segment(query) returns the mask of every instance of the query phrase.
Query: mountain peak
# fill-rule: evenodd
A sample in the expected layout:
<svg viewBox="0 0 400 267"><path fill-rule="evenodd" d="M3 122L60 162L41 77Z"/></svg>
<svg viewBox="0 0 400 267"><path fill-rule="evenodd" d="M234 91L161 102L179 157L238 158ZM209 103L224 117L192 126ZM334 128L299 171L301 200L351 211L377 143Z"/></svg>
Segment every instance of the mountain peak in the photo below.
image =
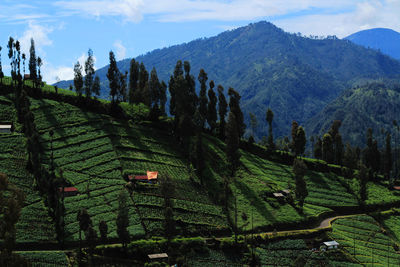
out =
<svg viewBox="0 0 400 267"><path fill-rule="evenodd" d="M363 30L350 35L344 38L349 40L356 44L366 47L374 48L396 59L400 59L400 33L388 28L373 28L371 29Z"/></svg>

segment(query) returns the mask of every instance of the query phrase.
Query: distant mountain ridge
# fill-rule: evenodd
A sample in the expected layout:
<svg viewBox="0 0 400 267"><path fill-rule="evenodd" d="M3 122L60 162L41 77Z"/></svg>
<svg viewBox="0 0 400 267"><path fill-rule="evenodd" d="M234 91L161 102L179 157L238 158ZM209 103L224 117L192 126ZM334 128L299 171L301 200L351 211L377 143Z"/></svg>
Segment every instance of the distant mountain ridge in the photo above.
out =
<svg viewBox="0 0 400 267"><path fill-rule="evenodd" d="M356 44L380 50L383 53L400 60L400 33L395 31L391 29L383 28L374 28L370 29L361 31L359 31L344 38L351 41Z"/></svg>
<svg viewBox="0 0 400 267"><path fill-rule="evenodd" d="M287 33L268 22L259 22L233 30L224 32L214 37L195 40L191 42L162 49L157 49L135 59L144 63L148 70L156 68L160 79L168 82L169 77L172 73L177 60L189 60L192 67L192 74L197 78L200 68L204 68L208 75L209 80L214 80L216 84L222 84L225 88L234 87L242 96L241 104L247 123L249 112L253 112L257 117L259 126L255 133L259 138L267 133L267 124L265 118L266 108L271 108L275 114L273 125L275 137L289 135L292 120L297 120L301 125L320 112L326 105L332 101L346 88L360 81L393 77L400 74L400 62L395 60L372 49L368 49L354 44L347 40L341 40L334 38L320 40L310 39ZM101 78L104 98L108 93L105 89L108 84L106 77L108 65L96 72ZM119 61L118 66L121 71L128 71L130 59ZM73 81L57 83L59 87L67 87Z"/></svg>

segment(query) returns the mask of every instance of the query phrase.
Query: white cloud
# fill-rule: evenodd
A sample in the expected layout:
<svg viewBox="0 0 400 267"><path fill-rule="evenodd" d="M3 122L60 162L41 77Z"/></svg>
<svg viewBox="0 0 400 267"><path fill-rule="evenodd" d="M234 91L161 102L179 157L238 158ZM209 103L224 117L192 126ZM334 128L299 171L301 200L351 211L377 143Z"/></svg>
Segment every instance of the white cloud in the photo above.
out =
<svg viewBox="0 0 400 267"><path fill-rule="evenodd" d="M300 32L306 35L336 35L341 38L345 37L355 32L366 29L380 27L389 28L400 31L400 1L387 0L385 1L365 1L357 4L354 10L347 12L336 14L323 14L303 16L279 20L273 21L277 26L281 27L287 31L294 32Z"/></svg>
<svg viewBox="0 0 400 267"><path fill-rule="evenodd" d="M53 4L61 9L64 15L81 15L98 17L105 16L122 16L126 21L139 22L146 15L150 15L159 21L176 22L206 20L217 20L228 21L249 20L269 16L283 15L292 12L306 10L312 8L323 8L338 9L348 7L354 5L354 2L343 0L283 0L237 0L229 1L207 0L177 0L173 1L157 0L116 0L110 1L100 0L80 1L75 0L71 1L58 1Z"/></svg>
<svg viewBox="0 0 400 267"><path fill-rule="evenodd" d="M45 61L41 69L41 72L43 76L43 79L46 83L51 84L55 83L59 80L69 80L73 79L74 75L73 69L72 67L64 66L58 66L56 67L52 65L52 64Z"/></svg>
<svg viewBox="0 0 400 267"><path fill-rule="evenodd" d="M117 60L121 60L125 58L126 56L126 47L124 46L123 45L121 41L120 40L116 40L118 41L115 41L113 45L116 49L116 58Z"/></svg>
<svg viewBox="0 0 400 267"><path fill-rule="evenodd" d="M31 44L31 38L33 38L35 43L35 48L37 56L39 53L42 57L45 53L43 49L44 46L49 46L53 44L52 40L47 36L52 32L53 32L53 28L51 27L44 26L40 25L33 21L29 21L28 26L28 27L23 34L22 37L18 38L21 44L21 50L28 55L29 55L29 51Z"/></svg>
<svg viewBox="0 0 400 267"><path fill-rule="evenodd" d="M126 21L136 22L140 21L142 17L140 10L143 4L143 0L118 0L108 1L103 0L99 1L58 1L53 4L67 11L72 12L71 14L77 14L93 16L97 17L104 16L120 16L124 17Z"/></svg>

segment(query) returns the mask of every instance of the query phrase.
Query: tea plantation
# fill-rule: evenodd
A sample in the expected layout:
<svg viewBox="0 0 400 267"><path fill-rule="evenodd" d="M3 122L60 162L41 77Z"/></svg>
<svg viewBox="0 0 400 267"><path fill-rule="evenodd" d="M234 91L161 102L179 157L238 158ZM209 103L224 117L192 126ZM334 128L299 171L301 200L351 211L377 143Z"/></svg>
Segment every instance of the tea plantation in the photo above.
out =
<svg viewBox="0 0 400 267"><path fill-rule="evenodd" d="M400 264L400 256L397 252L400 239L399 218L393 214L377 220L368 215L337 219L328 230L291 237L290 231L296 229L318 229L318 224L322 219L344 213L356 214L364 207L366 211L398 205L400 201L400 194L388 189L387 181L369 181L367 185L367 200L362 204L358 195L359 181L354 177L346 178L334 172L308 170L305 176L308 191L303 210L299 209L294 198L295 182L292 166L284 161L258 155L243 147L239 151L241 156L239 169L232 175L227 159L225 143L215 136L202 133L205 164L201 177L190 163L190 159L168 127L168 119L164 118L158 123L136 120L132 117L124 118L61 101L29 96L29 101L34 123L39 136L40 164L47 171L54 168L57 178L63 180L66 185L77 189L78 193L65 196L64 236L63 248L57 241L56 221L44 200L43 192L27 168L28 163L27 139L23 131L23 124L18 122L13 93L0 95L0 122L11 122L14 128L12 133L0 133L0 172L7 174L9 182L21 188L26 197L16 229L17 250L22 257L30 259L33 266L71 266L76 259L78 244L84 247L84 255L88 258L92 250L87 248L89 243L78 243L80 226L77 215L83 208L88 211L94 230L98 232L100 222L105 221L107 225L107 241L95 241L96 245L106 244L93 250L103 258L138 254L138 262L146 261L147 254L163 252L171 240L166 240L161 246L159 239L165 234L166 216L165 208L166 198L161 183L129 182L128 176L145 175L147 171L158 171L160 180L169 176L173 185L170 192L173 220L176 227L176 234L183 238L183 244L175 248L186 252L183 261L190 266L214 265L219 266L242 266L251 260L262 266L289 266L300 261L305 266L353 266L378 264L384 266L394 266ZM128 232L133 245L121 247L117 228L117 220L119 209L119 196L121 192L127 193ZM312 252L312 239L331 239L341 243L338 250ZM190 237L200 236L203 249L199 250L190 247ZM250 234L268 232L269 238L252 240ZM291 192L285 197L278 199L273 195L286 189ZM287 229L288 237L274 234ZM176 251L171 253L176 260L181 256ZM241 234L238 243L234 234ZM23 249L27 244L32 252ZM48 251L49 246L53 246L54 251ZM53 93L49 86L46 91ZM340 170L338 166L331 167Z"/></svg>

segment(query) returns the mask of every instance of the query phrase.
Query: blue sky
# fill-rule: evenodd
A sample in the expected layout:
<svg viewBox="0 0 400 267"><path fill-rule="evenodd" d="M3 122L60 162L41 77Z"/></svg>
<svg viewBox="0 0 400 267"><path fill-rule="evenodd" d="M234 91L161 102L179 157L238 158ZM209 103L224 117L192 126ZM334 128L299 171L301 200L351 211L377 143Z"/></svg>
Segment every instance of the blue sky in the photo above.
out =
<svg viewBox="0 0 400 267"><path fill-rule="evenodd" d="M24 51L28 54L30 37L35 39L37 53L44 61L43 72L45 81L52 83L59 79L71 79L73 75L73 66L77 61L84 62L88 48L92 49L96 58L96 67L100 68L108 63L108 52L113 49L118 59L134 57L157 48L162 48L199 38L213 36L225 30L231 29L261 20L267 20L289 32L300 32L306 35L336 35L341 38L360 30L377 27L385 27L400 31L400 0L229 0L178 0L174 1L158 0L89 0L54 1L40 0L0 0L0 44L3 48L2 55L2 63L6 73L9 73L9 62L5 51L9 35L20 40Z"/></svg>

